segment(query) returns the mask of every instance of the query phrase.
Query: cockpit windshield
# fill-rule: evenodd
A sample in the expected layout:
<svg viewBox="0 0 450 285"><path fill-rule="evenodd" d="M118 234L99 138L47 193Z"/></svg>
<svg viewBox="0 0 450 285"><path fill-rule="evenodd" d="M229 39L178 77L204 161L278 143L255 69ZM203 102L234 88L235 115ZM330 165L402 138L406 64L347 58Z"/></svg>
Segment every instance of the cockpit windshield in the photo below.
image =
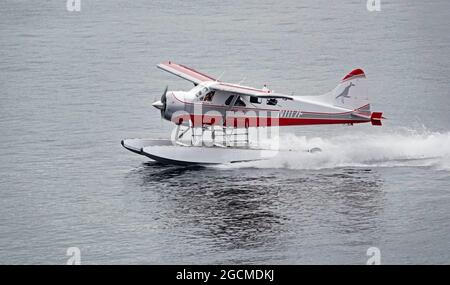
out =
<svg viewBox="0 0 450 285"><path fill-rule="evenodd" d="M200 84L199 84L190 91L191 93L195 94L196 97L199 97L205 94L209 91L209 88Z"/></svg>

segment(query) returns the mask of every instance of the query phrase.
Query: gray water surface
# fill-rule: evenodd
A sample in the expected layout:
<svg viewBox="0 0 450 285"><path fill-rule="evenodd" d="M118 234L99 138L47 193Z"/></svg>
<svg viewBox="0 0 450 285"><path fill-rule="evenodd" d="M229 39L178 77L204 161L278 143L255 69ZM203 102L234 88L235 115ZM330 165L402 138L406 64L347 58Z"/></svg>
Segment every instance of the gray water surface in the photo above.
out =
<svg viewBox="0 0 450 285"><path fill-rule="evenodd" d="M65 264L67 247L79 247L82 264L152 263L163 264L193 263L366 264L368 247L379 247L382 263L427 263L448 264L450 260L450 59L450 1L381 1L381 12L368 12L365 1L210 1L102 1L82 0L82 12L67 12L65 1L21 1L5 0L0 6L0 264ZM151 103L160 96L166 85L171 89L189 89L191 84L154 68L156 64L167 59L187 65L227 81L259 87L265 83L278 92L300 95L322 94L332 89L346 73L355 68L363 68L368 78L373 111L383 111L387 119L382 127L362 126L325 126L286 128L281 132L283 145L290 148L321 147L323 152L313 156L300 151L269 161L207 168L163 166L125 150L120 145L121 139L137 137L167 138L172 126L162 121Z"/></svg>

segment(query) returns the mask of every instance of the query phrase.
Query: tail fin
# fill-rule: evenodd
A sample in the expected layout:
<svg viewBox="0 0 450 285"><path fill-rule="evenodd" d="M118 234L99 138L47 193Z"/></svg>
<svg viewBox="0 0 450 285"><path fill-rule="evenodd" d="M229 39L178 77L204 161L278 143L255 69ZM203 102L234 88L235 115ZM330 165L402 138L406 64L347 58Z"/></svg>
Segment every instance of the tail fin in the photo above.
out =
<svg viewBox="0 0 450 285"><path fill-rule="evenodd" d="M362 69L355 69L346 75L336 87L335 89L330 92L330 99L335 106L353 110L364 107L370 111L370 107L366 108L369 104L367 88L366 83L366 77Z"/></svg>

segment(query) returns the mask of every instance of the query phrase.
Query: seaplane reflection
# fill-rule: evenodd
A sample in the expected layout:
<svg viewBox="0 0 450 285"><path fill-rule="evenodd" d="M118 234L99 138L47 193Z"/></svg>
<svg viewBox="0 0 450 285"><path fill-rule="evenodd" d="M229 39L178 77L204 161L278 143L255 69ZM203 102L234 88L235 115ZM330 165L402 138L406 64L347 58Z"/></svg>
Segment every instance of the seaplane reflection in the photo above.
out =
<svg viewBox="0 0 450 285"><path fill-rule="evenodd" d="M376 238L380 227L378 219L383 210L385 202L382 181L375 170L358 168L305 171L278 169L222 169L206 167L188 167L168 166L152 163L147 163L132 174L142 189L143 196L142 203L148 203L148 196L157 197L157 207L160 215L170 227L194 242L203 241L202 246L211 246L219 250L267 248L288 248L295 245L297 250L306 244L304 239L330 240L330 244L338 239L344 240L349 236L358 236L356 243L369 244Z"/></svg>
<svg viewBox="0 0 450 285"><path fill-rule="evenodd" d="M216 246L229 249L256 247L275 241L280 232L283 231L283 224L286 218L278 212L278 194L280 189L270 183L264 183L269 177L260 176L258 172L251 171L252 174L242 174L240 170L227 170L205 167L183 167L159 165L147 162L139 172L144 189L150 187L158 193L159 198L176 204L164 215L178 225L195 229L191 234L196 234L208 239Z"/></svg>

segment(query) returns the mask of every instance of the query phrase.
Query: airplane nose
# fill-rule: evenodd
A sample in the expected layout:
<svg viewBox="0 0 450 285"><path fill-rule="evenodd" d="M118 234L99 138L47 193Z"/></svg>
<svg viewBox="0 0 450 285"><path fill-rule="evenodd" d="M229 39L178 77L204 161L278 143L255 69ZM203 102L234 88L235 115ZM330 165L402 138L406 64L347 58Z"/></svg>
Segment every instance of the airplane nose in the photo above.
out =
<svg viewBox="0 0 450 285"><path fill-rule="evenodd" d="M153 103L152 102L152 106L160 110L162 110L164 105L163 104L159 99L158 101L157 101Z"/></svg>

